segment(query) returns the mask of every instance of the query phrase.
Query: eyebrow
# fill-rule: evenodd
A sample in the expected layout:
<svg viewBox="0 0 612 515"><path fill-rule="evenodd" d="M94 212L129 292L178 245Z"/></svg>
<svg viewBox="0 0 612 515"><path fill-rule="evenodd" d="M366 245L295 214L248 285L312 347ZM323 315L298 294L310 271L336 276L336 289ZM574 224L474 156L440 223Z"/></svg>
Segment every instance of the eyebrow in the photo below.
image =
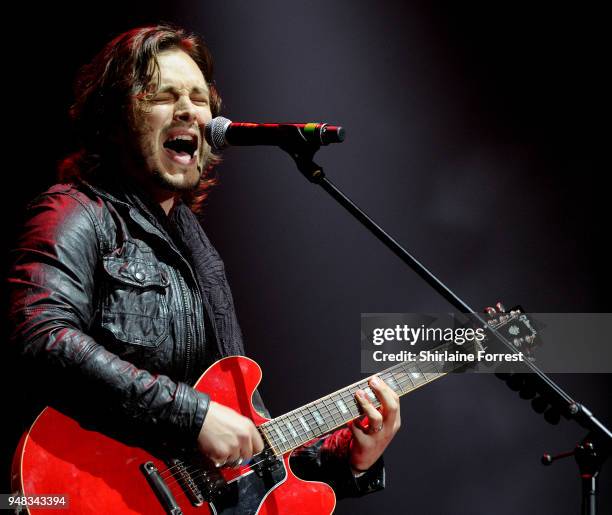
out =
<svg viewBox="0 0 612 515"><path fill-rule="evenodd" d="M204 87L196 86L192 88L191 93L202 94L204 94L209 95L210 93L208 87ZM155 92L157 93L161 93L178 91L176 87L172 85L167 85L166 86L162 86Z"/></svg>

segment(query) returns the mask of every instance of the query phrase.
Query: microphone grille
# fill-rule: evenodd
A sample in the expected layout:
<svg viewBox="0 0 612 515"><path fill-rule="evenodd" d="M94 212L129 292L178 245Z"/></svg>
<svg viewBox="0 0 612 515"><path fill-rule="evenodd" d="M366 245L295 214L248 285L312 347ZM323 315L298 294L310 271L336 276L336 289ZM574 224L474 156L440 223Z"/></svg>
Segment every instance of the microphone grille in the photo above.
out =
<svg viewBox="0 0 612 515"><path fill-rule="evenodd" d="M208 123L206 124L205 131L205 138L211 146L213 150L220 150L228 145L225 136L228 128L232 121L224 117L219 116L214 118Z"/></svg>

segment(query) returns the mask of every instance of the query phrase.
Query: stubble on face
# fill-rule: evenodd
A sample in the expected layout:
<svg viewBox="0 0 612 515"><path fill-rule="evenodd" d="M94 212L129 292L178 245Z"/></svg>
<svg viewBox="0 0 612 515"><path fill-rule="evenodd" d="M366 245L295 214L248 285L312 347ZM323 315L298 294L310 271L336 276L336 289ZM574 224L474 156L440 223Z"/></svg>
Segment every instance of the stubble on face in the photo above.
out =
<svg viewBox="0 0 612 515"><path fill-rule="evenodd" d="M188 192L197 188L203 173L214 159L210 146L205 141L203 131L204 124L211 118L210 106L206 92L208 88L205 78L195 62L184 51L173 49L161 53L157 59L159 74L157 84L151 86L151 91L133 98L130 107L127 136L123 143L125 162L129 172L143 187L153 193L157 198L164 199L181 192ZM197 154L187 162L185 150L179 150L179 155L165 146L171 135L181 134L198 135Z"/></svg>
<svg viewBox="0 0 612 515"><path fill-rule="evenodd" d="M196 167L190 165L182 166L175 163L171 165L175 173L169 173L168 166L161 162L161 155L163 151L156 128L151 125L146 116L149 107L144 100L134 107L132 122L132 134L136 144L132 146L132 156L136 169L148 171L147 176L151 178L157 187L171 192L180 193L192 191L198 186L201 177L211 158L211 149L204 139L202 130L198 127L201 136ZM162 129L162 134L176 127L188 128L183 125L175 123L171 123Z"/></svg>

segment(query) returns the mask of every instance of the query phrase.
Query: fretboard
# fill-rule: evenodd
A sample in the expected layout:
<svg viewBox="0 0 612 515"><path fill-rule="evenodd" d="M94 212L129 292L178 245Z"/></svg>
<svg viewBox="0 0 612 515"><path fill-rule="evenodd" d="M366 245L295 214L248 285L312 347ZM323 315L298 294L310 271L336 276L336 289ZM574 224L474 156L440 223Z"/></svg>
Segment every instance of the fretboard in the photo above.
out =
<svg viewBox="0 0 612 515"><path fill-rule="evenodd" d="M284 454L357 418L362 415L354 396L358 390L363 390L374 406L379 407L380 403L368 384L368 380L364 379L283 415L270 420L259 426L267 441L277 455ZM401 362L377 374L392 389L400 396L407 394L422 386L443 376L449 371L467 365L462 362L444 364L444 371L441 363L436 361L426 362ZM450 342L430 351L456 351L456 345Z"/></svg>

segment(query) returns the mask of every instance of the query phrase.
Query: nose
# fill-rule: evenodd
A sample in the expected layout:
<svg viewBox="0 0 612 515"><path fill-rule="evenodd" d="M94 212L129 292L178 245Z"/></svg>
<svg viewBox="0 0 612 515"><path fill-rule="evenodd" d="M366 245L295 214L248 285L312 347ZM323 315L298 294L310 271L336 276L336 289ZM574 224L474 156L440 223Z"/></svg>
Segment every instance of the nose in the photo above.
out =
<svg viewBox="0 0 612 515"><path fill-rule="evenodd" d="M195 107L191 100L188 96L181 96L177 103L175 107L174 116L175 120L184 122L189 123L193 123L196 118L197 112Z"/></svg>

